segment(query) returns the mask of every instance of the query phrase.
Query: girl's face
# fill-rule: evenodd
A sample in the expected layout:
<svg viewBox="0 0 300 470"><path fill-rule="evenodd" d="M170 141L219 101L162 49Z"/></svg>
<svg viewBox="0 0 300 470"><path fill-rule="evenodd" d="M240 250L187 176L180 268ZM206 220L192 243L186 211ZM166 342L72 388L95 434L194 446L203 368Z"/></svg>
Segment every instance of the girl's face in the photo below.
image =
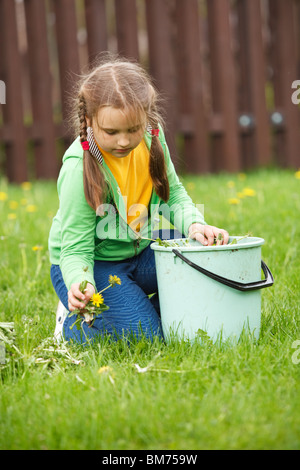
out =
<svg viewBox="0 0 300 470"><path fill-rule="evenodd" d="M128 156L131 151L138 146L143 138L146 126L146 116L142 123L139 119L130 119L123 110L108 106L99 109L97 116L92 125L94 136L100 148L104 151L109 153L118 158L122 158ZM87 120L88 125L90 125L88 118Z"/></svg>

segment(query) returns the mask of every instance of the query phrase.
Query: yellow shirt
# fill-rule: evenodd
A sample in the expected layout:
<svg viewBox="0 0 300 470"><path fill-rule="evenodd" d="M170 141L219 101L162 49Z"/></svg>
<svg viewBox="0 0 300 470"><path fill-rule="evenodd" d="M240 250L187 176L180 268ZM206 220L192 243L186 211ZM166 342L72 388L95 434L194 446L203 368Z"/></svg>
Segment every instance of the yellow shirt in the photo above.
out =
<svg viewBox="0 0 300 470"><path fill-rule="evenodd" d="M136 231L140 230L148 215L148 208L152 193L153 186L151 177L149 171L149 163L150 153L144 140L142 140L138 146L127 156L121 158L115 157L99 148L103 155L105 162L114 176L117 182L124 200L125 206L127 209L127 223Z"/></svg>

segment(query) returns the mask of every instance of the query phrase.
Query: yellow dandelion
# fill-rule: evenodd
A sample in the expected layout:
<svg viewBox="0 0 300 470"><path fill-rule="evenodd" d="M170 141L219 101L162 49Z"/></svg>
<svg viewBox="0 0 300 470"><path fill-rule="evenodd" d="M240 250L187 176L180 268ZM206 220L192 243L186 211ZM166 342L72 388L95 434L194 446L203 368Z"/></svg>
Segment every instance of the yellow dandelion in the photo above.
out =
<svg viewBox="0 0 300 470"><path fill-rule="evenodd" d="M32 204L26 206L26 211L30 213L36 212L37 210L37 206Z"/></svg>
<svg viewBox="0 0 300 470"><path fill-rule="evenodd" d="M32 247L32 251L36 251L34 252L39 251L40 251L44 248L43 247L39 245L36 245Z"/></svg>
<svg viewBox="0 0 300 470"><path fill-rule="evenodd" d="M19 206L19 203L16 201L13 200L9 201L9 208L14 210L15 209Z"/></svg>
<svg viewBox="0 0 300 470"><path fill-rule="evenodd" d="M15 220L17 217L15 213L9 213L7 217L9 220Z"/></svg>
<svg viewBox="0 0 300 470"><path fill-rule="evenodd" d="M8 199L8 197L7 193L3 192L0 192L0 201L4 201Z"/></svg>
<svg viewBox="0 0 300 470"><path fill-rule="evenodd" d="M231 180L232 181L228 181L227 183L227 187L230 188L234 188L235 186L235 182Z"/></svg>
<svg viewBox="0 0 300 470"><path fill-rule="evenodd" d="M240 202L241 201L237 198L229 198L228 201L229 204L234 205L238 205Z"/></svg>
<svg viewBox="0 0 300 470"><path fill-rule="evenodd" d="M121 281L120 278L115 275L109 275L109 283L112 287L117 284L120 285L121 285Z"/></svg>
<svg viewBox="0 0 300 470"><path fill-rule="evenodd" d="M298 179L300 179L300 171L299 169L296 173L295 171L295 177Z"/></svg>
<svg viewBox="0 0 300 470"><path fill-rule="evenodd" d="M99 374L108 373L112 373L113 371L113 369L109 366L103 366L99 368L98 373Z"/></svg>
<svg viewBox="0 0 300 470"><path fill-rule="evenodd" d="M254 189L250 188L244 188L243 191L242 191L245 196L247 196L252 197L256 195L256 191Z"/></svg>
<svg viewBox="0 0 300 470"><path fill-rule="evenodd" d="M91 300L93 304L94 305L98 307L102 304L104 303L104 299L102 295L100 293L96 293L95 295L94 293L91 299Z"/></svg>
<svg viewBox="0 0 300 470"><path fill-rule="evenodd" d="M22 183L21 184L22 189L26 191L30 190L32 186L31 182L26 181Z"/></svg>
<svg viewBox="0 0 300 470"><path fill-rule="evenodd" d="M246 178L246 174L244 173L240 173L238 174L238 178L240 181L244 181Z"/></svg>

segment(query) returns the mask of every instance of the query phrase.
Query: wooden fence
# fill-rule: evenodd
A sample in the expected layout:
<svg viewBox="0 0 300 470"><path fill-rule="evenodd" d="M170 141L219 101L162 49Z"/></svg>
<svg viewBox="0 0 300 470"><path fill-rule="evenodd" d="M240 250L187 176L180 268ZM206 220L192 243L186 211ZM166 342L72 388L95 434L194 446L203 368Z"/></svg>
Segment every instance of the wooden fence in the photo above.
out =
<svg viewBox="0 0 300 470"><path fill-rule="evenodd" d="M233 172L273 163L294 168L300 167L299 107L292 102L292 85L300 76L300 0L0 0L0 42L1 46L0 75L1 84L5 84L5 104L0 105L0 169L11 181L20 182L32 177L41 178L55 178L59 170L62 154L71 137L65 124L67 116L67 98L76 75L94 59L99 52L108 50L137 59L148 68L166 99L167 137L176 167L180 171L199 173L224 170Z"/></svg>

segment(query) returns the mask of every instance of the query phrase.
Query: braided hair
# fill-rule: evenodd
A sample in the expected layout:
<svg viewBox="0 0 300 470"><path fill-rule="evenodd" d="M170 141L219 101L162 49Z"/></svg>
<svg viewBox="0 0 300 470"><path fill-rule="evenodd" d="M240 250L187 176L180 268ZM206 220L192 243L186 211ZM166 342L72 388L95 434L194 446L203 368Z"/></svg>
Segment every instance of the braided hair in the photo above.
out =
<svg viewBox="0 0 300 470"><path fill-rule="evenodd" d="M169 198L169 193L170 193L164 154L158 135L152 133L152 140L150 150L149 170L151 178L156 192L161 199L165 202L167 202ZM151 125L153 129L158 129L158 123Z"/></svg>
<svg viewBox="0 0 300 470"><path fill-rule="evenodd" d="M87 148L84 152L83 164L84 184L84 191L86 199L90 206L95 210L103 203L107 189L105 179L102 170L95 159ZM87 116L86 103L84 96L81 92L78 97L78 107L79 129L79 134L81 143L87 141L87 128L88 128L86 116Z"/></svg>

